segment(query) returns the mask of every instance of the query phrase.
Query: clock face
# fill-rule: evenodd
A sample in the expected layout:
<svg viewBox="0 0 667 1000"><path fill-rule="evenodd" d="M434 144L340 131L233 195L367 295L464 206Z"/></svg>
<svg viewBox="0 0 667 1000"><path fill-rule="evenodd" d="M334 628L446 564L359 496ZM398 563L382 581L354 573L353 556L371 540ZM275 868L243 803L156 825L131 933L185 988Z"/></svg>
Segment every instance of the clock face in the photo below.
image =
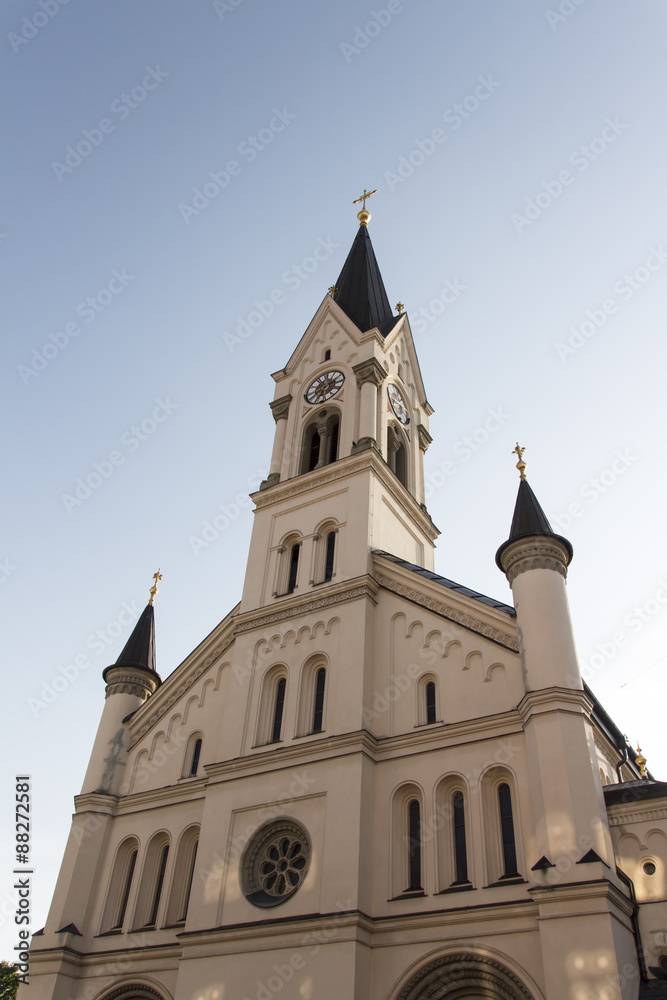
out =
<svg viewBox="0 0 667 1000"><path fill-rule="evenodd" d="M400 392L396 386L390 384L387 389L389 400L392 408L398 420L406 426L410 420L406 405Z"/></svg>
<svg viewBox="0 0 667 1000"><path fill-rule="evenodd" d="M340 371L329 371L317 377L312 383L305 394L305 399L312 404L322 403L330 398L340 390L344 382L345 377Z"/></svg>

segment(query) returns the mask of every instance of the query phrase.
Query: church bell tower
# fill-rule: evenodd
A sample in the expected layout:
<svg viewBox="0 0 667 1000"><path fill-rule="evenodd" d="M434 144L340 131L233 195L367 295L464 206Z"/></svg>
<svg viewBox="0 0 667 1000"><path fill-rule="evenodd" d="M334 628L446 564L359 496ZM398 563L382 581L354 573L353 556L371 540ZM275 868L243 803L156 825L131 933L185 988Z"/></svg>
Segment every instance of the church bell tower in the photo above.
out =
<svg viewBox="0 0 667 1000"><path fill-rule="evenodd" d="M364 205L369 193L364 193L357 234L336 284L332 286L284 368L272 375L277 387L271 407L276 424L269 476L255 495L256 513L241 611L248 611L292 597L313 594L323 585L342 583L368 573L371 549L385 550L432 571L436 530L424 505L424 454L430 442L428 420L433 411L426 396L408 318L400 302L393 313L369 236L370 213Z"/></svg>

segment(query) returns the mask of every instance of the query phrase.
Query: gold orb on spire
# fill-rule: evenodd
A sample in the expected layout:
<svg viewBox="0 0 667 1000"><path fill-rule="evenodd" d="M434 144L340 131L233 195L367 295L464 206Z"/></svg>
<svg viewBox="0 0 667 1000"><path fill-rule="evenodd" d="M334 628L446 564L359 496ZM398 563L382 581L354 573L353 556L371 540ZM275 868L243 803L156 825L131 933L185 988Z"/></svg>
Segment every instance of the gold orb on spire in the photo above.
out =
<svg viewBox="0 0 667 1000"><path fill-rule="evenodd" d="M158 581L162 579L162 575L160 572L160 568L153 576L154 581L153 585L150 589L150 595L149 604L153 606L155 597L158 592Z"/></svg>
<svg viewBox="0 0 667 1000"><path fill-rule="evenodd" d="M366 208L366 199L377 192L378 188L370 192L365 189L363 195L353 201L353 205L363 201L362 209L358 212L357 217L361 226L367 226L371 218L371 214Z"/></svg>
<svg viewBox="0 0 667 1000"><path fill-rule="evenodd" d="M647 775L647 771L646 766L647 761L642 752L638 743L637 746L637 754L635 758L635 761L640 770L641 777L646 779Z"/></svg>
<svg viewBox="0 0 667 1000"><path fill-rule="evenodd" d="M525 472L526 464L522 458L525 448L519 446L518 441L514 450L513 448L512 454L516 454L520 460L515 464L520 474L520 480L525 482L526 478Z"/></svg>

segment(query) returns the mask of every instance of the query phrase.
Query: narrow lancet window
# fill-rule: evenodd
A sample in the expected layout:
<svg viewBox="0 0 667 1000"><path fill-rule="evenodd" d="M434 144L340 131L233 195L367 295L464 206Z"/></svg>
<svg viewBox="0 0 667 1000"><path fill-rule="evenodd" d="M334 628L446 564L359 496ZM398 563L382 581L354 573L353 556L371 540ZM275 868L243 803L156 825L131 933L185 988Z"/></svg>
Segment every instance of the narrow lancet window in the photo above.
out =
<svg viewBox="0 0 667 1000"><path fill-rule="evenodd" d="M313 733L322 732L326 672L325 668L320 668L317 672L316 677L314 706L313 721Z"/></svg>
<svg viewBox="0 0 667 1000"><path fill-rule="evenodd" d="M426 720L427 724L432 724L436 722L436 687L433 681L427 683L425 687L426 707Z"/></svg>
<svg viewBox="0 0 667 1000"><path fill-rule="evenodd" d="M276 696L273 719L271 742L279 742L281 738L281 733L286 687L286 680L283 676L278 682L276 689Z"/></svg>
<svg viewBox="0 0 667 1000"><path fill-rule="evenodd" d="M328 582L332 580L333 576L336 532L332 531L327 534L326 543L325 568L324 577L324 582Z"/></svg>
<svg viewBox="0 0 667 1000"><path fill-rule="evenodd" d="M288 594L293 593L296 587L300 546L298 542L291 547L290 556L288 581L287 592Z"/></svg>
<svg viewBox="0 0 667 1000"><path fill-rule="evenodd" d="M169 851L169 846L167 843L163 848L161 853L158 873L150 916L145 926L154 926L156 922L158 911L164 880Z"/></svg>
<svg viewBox="0 0 667 1000"><path fill-rule="evenodd" d="M421 834L420 805L418 800L414 799L408 804L408 818L409 828L408 847L409 881L408 890L421 890Z"/></svg>
<svg viewBox="0 0 667 1000"><path fill-rule="evenodd" d="M455 856L455 867L456 875L455 884L468 882L467 858L466 847L465 824L464 801L463 793L459 792L454 793L452 800Z"/></svg>
<svg viewBox="0 0 667 1000"><path fill-rule="evenodd" d="M190 772L190 776L196 776L197 774L200 757L202 746L202 739L197 739L194 744Z"/></svg>
<svg viewBox="0 0 667 1000"><path fill-rule="evenodd" d="M138 851L135 849L130 855L125 883L117 918L112 928L114 930L122 929L128 902Z"/></svg>
<svg viewBox="0 0 667 1000"><path fill-rule="evenodd" d="M191 891L195 868L198 845L198 840L193 846L191 862L185 889L183 905L178 917L178 923L185 922L188 908Z"/></svg>
<svg viewBox="0 0 667 1000"><path fill-rule="evenodd" d="M498 788L498 793L502 842L504 873L503 877L510 877L518 875L512 807L510 786L506 783L502 783Z"/></svg>

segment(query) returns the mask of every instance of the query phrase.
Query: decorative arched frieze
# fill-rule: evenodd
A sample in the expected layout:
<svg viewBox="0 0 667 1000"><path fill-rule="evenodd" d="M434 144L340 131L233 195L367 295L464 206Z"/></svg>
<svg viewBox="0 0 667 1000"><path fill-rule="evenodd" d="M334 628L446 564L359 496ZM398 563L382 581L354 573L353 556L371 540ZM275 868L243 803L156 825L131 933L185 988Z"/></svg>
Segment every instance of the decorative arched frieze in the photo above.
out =
<svg viewBox="0 0 667 1000"><path fill-rule="evenodd" d="M490 1000L534 1000L533 996L522 981L500 961L487 955L461 952L437 958L425 965L415 973L395 996L395 1000L445 1000L449 998L478 997Z"/></svg>

